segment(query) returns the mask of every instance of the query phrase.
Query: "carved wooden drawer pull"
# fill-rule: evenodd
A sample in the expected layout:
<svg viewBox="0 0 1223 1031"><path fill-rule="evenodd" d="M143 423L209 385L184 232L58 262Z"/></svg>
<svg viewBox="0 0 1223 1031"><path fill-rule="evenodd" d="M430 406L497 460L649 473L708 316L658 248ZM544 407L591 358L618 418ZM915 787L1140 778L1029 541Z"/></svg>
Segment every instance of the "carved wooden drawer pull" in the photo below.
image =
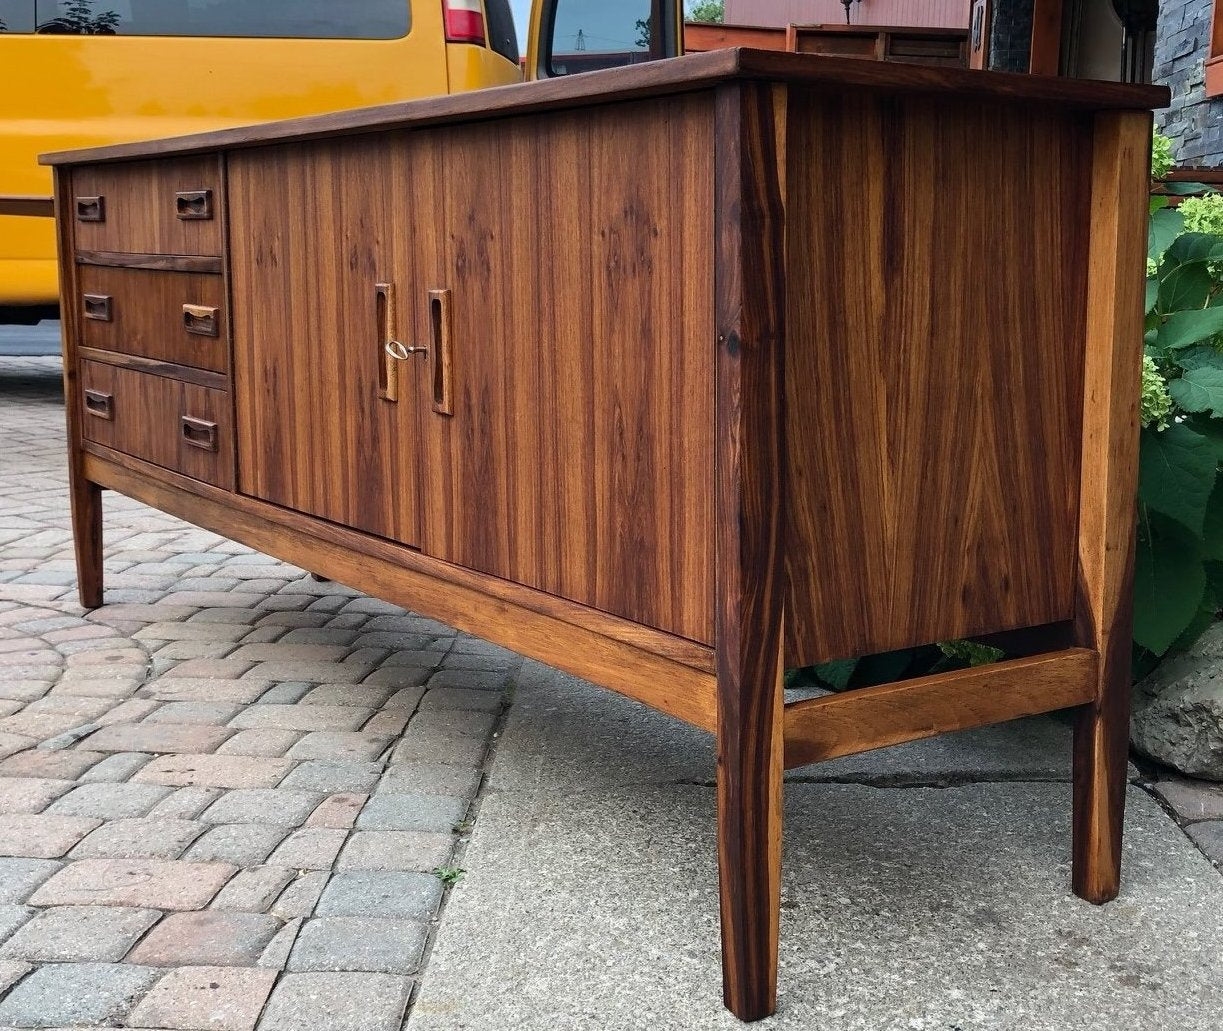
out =
<svg viewBox="0 0 1223 1031"><path fill-rule="evenodd" d="M79 196L75 200L76 219L81 222L105 222L105 196Z"/></svg>
<svg viewBox="0 0 1223 1031"><path fill-rule="evenodd" d="M429 291L429 303L432 340L432 408L435 413L448 416L453 416L452 365L453 339L453 297L451 289L435 289Z"/></svg>
<svg viewBox="0 0 1223 1031"><path fill-rule="evenodd" d="M113 321L113 298L109 295L83 294L83 313L85 318L96 321L109 322Z"/></svg>
<svg viewBox="0 0 1223 1031"><path fill-rule="evenodd" d="M203 306L185 303L182 307L183 313L183 325L186 332L191 334L217 338L219 334L219 311L218 307Z"/></svg>
<svg viewBox="0 0 1223 1031"><path fill-rule="evenodd" d="M185 191L176 193L176 209L177 217L181 220L208 220L213 218L212 190L198 190L196 191Z"/></svg>
<svg viewBox="0 0 1223 1031"><path fill-rule="evenodd" d="M189 445L210 452L218 452L217 423L183 415L181 419L183 441Z"/></svg>
<svg viewBox="0 0 1223 1031"><path fill-rule="evenodd" d="M109 421L113 421L114 414L113 409L113 395L92 389L85 389L84 394L84 403L87 413L95 417Z"/></svg>

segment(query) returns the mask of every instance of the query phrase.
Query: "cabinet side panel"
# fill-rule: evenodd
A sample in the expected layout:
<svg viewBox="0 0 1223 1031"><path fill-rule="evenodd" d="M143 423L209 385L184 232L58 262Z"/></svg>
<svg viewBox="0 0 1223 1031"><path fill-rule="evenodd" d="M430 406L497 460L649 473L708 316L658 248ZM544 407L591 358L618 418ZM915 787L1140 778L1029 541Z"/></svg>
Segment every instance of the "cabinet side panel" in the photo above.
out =
<svg viewBox="0 0 1223 1031"><path fill-rule="evenodd" d="M788 258L787 425L787 660L803 664L1072 618L1079 483L1087 204L1091 132L1089 117L1053 109L795 92L791 101ZM991 140L989 161L982 160L981 140Z"/></svg>
<svg viewBox="0 0 1223 1031"><path fill-rule="evenodd" d="M430 131L428 151L444 155L430 217L443 220L446 255L441 281L426 285L454 291L454 416L425 413L421 434L424 478L422 548L430 554L700 642L712 640L712 236L712 102L699 95Z"/></svg>

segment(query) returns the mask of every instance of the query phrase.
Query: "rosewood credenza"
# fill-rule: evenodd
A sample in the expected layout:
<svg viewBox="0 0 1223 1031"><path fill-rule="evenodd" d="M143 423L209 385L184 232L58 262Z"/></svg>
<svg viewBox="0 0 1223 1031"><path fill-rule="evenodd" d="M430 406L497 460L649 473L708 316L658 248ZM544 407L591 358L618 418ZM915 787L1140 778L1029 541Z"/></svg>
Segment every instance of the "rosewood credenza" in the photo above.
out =
<svg viewBox="0 0 1223 1031"><path fill-rule="evenodd" d="M1075 707L1073 890L1097 903L1117 894L1125 777L1139 381L1151 108L1166 101L1166 90L729 49L614 71L185 138L53 155L62 257L73 514L82 605L102 604L101 490L116 490L254 547L590 679L716 734L725 1003L742 1019L760 1018L775 1008L783 768L1044 711ZM1010 657L996 665L785 704L783 669L961 636L1001 642Z"/></svg>

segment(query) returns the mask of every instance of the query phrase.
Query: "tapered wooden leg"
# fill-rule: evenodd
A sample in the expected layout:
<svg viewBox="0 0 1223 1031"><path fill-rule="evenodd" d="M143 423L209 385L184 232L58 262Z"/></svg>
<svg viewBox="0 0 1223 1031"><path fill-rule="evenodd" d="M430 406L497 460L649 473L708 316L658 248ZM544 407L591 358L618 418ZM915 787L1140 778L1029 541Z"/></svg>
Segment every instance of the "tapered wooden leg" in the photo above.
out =
<svg viewBox="0 0 1223 1031"><path fill-rule="evenodd" d="M758 1020L773 1013L776 1005L782 826L783 743L782 736L783 696L780 663L768 663L766 668L743 672L753 686L741 691L736 683L721 684L718 739L718 831L724 998L725 1006L743 1021Z"/></svg>
<svg viewBox="0 0 1223 1031"><path fill-rule="evenodd" d="M1113 684L1103 684L1104 696L1100 703L1082 707L1077 714L1074 739L1073 891L1095 905L1111 901L1119 893L1123 823L1127 777L1129 732L1129 683L1127 662L1122 677L1113 676Z"/></svg>
<svg viewBox="0 0 1223 1031"><path fill-rule="evenodd" d="M1074 624L1076 643L1099 654L1095 701L1078 712L1074 744L1073 889L1081 897L1098 905L1118 895L1128 753L1133 584L1139 439L1138 410L1141 375L1150 120L1138 112L1109 112L1095 117L1087 291L1088 312L1084 376L1082 476L1079 511L1077 600Z"/></svg>
<svg viewBox="0 0 1223 1031"><path fill-rule="evenodd" d="M103 603L103 561L101 488L76 474L72 477L71 508L79 598L81 606L88 609L100 607Z"/></svg>
<svg viewBox="0 0 1223 1031"><path fill-rule="evenodd" d="M774 1012L776 998L782 810L784 537L781 501L785 496L783 369L785 336L784 251L785 88L735 82L718 88L715 102L716 138L725 142L715 176L717 349L716 374L717 412L715 657L718 694L718 796L720 884L725 1004L740 1020L757 1020Z"/></svg>

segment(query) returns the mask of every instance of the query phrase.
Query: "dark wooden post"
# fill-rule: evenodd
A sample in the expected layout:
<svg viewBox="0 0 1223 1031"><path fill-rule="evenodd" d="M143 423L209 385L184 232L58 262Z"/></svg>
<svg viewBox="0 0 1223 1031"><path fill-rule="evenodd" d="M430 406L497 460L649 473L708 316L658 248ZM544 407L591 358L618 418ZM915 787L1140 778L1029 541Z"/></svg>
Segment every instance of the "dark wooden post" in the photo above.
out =
<svg viewBox="0 0 1223 1031"><path fill-rule="evenodd" d="M103 603L103 556L101 488L84 477L83 454L80 447L82 410L76 347L79 313L76 302L80 295L76 282L76 273L71 236L73 229L71 183L70 172L60 169L55 175L55 197L61 305L64 390L69 451L70 507L73 531L79 602L85 608L97 608Z"/></svg>
<svg viewBox="0 0 1223 1031"><path fill-rule="evenodd" d="M1075 893L1094 903L1105 903L1118 895L1129 736L1130 670L1140 390L1151 118L1147 113L1119 112L1096 115L1091 199L1084 397L1083 451L1078 550L1076 642L1100 653L1095 701L1079 709L1074 742L1073 886Z"/></svg>
<svg viewBox="0 0 1223 1031"><path fill-rule="evenodd" d="M783 767L782 719L783 563L782 531L784 390L783 385L785 222L784 204L786 88L741 81L718 88L716 100L715 229L715 292L717 309L716 438L716 665L718 704L718 830L725 1004L740 1020L756 1020L773 1013L776 1003Z"/></svg>

